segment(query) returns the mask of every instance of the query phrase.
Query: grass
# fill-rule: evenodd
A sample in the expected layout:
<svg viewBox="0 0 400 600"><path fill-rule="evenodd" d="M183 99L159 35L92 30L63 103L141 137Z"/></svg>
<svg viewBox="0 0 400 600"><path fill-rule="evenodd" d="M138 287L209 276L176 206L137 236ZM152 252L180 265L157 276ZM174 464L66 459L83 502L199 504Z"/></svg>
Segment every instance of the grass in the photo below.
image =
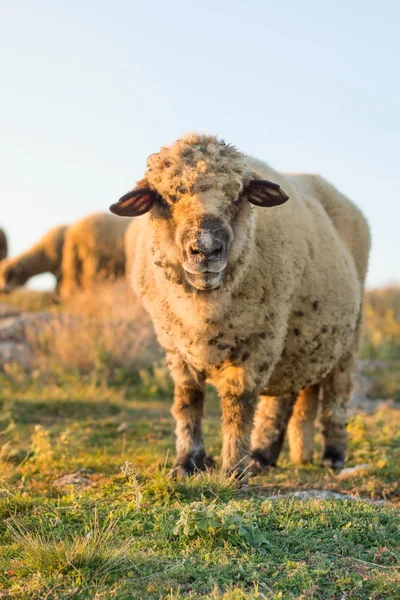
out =
<svg viewBox="0 0 400 600"><path fill-rule="evenodd" d="M41 291L31 290L21 287L9 294L0 293L0 304L5 304L14 306L22 311L35 312L47 310L53 307L54 305L52 300L53 292L49 291Z"/></svg>
<svg viewBox="0 0 400 600"><path fill-rule="evenodd" d="M369 393L370 398L392 399L398 402L400 401L400 360L387 360L376 363L378 362L371 361L371 366L364 371L365 374L371 382Z"/></svg>
<svg viewBox="0 0 400 600"><path fill-rule="evenodd" d="M358 414L350 419L349 466L368 462L370 469L343 480L317 466L297 468L290 463L286 447L278 467L265 476L253 479L248 487L238 488L234 481L221 477L218 472L200 475L183 482L173 482L166 476L174 454L173 420L169 412L171 391L163 365L142 373L136 384L110 383L100 376L58 373L52 377L36 372L31 377L12 370L0 377L0 447L0 598L158 599L203 598L228 600L258 598L375 599L400 597L400 410L386 405L371 415ZM209 393L205 426L207 449L217 458L220 453L219 409L214 393ZM364 498L364 502L283 497L271 500L269 496L307 489L326 489ZM56 480L69 472L81 474L83 485L59 487ZM392 504L372 504L369 500L386 500Z"/></svg>

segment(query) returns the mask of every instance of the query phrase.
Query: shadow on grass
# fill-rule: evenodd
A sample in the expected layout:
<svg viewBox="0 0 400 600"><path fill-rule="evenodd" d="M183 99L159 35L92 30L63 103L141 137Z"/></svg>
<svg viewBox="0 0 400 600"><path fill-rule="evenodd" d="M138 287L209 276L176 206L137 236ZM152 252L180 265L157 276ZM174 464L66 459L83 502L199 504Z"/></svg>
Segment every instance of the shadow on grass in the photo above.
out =
<svg viewBox="0 0 400 600"><path fill-rule="evenodd" d="M61 420L69 421L90 420L101 420L123 414L125 419L136 421L139 415L141 419L153 419L157 417L164 417L169 414L170 399L144 400L120 402L102 398L90 400L56 399L52 397L39 399L27 399L5 400L0 403L0 407L3 412L7 411L9 416L18 424L25 425L45 424L50 425Z"/></svg>
<svg viewBox="0 0 400 600"><path fill-rule="evenodd" d="M49 425L52 421L59 421L60 419L73 420L86 419L91 417L101 419L116 415L122 412L125 408L115 403L103 401L99 403L69 400L60 400L54 401L53 397L39 401L31 401L17 400L12 403L11 408L11 416L15 422L22 424L39 424L44 422Z"/></svg>

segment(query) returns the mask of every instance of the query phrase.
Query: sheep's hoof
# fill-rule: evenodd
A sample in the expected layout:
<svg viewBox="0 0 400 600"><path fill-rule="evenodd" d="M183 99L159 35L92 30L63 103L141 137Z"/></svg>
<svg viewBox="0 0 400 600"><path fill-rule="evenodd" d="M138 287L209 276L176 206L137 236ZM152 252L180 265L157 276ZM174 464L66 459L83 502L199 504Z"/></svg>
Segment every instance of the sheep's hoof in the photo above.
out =
<svg viewBox="0 0 400 600"><path fill-rule="evenodd" d="M181 479L192 476L194 474L203 471L211 470L215 465L213 458L204 453L180 459L178 457L169 473L169 477L173 479Z"/></svg>
<svg viewBox="0 0 400 600"><path fill-rule="evenodd" d="M272 467L276 467L276 460L272 460L267 458L262 454L258 452L253 452L251 456L251 460L248 469L252 475L256 475L264 473Z"/></svg>
<svg viewBox="0 0 400 600"><path fill-rule="evenodd" d="M332 446L327 446L324 451L322 458L322 466L332 469L336 471L340 471L344 467L345 459L345 454L343 450L336 448Z"/></svg>

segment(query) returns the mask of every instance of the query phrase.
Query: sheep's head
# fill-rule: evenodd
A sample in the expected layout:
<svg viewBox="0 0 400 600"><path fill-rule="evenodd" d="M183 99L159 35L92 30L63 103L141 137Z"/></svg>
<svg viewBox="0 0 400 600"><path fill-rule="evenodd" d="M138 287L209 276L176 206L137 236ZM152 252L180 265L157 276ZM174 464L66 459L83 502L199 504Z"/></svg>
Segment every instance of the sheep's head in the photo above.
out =
<svg viewBox="0 0 400 600"><path fill-rule="evenodd" d="M0 261L6 258L7 257L8 249L7 237L5 233L1 228L0 230Z"/></svg>
<svg viewBox="0 0 400 600"><path fill-rule="evenodd" d="M251 206L269 207L283 204L289 198L278 185L269 181L257 179L247 166L245 156L233 147L211 136L190 134L149 157L147 161L148 169L143 180L131 191L109 208L114 214L131 217L141 215L150 211L150 217L165 248L168 264L180 265L189 284L199 290L213 290L221 285L230 263L239 257L243 249L254 219Z"/></svg>
<svg viewBox="0 0 400 600"><path fill-rule="evenodd" d="M24 274L22 267L9 259L5 259L0 262L0 293L9 293L25 281Z"/></svg>

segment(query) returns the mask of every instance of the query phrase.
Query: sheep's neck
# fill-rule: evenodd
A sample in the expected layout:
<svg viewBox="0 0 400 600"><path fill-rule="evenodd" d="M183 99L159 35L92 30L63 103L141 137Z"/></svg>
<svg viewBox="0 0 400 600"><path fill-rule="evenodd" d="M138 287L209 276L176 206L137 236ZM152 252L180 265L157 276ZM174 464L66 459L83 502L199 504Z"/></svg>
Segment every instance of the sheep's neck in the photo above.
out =
<svg viewBox="0 0 400 600"><path fill-rule="evenodd" d="M32 250L21 255L16 259L21 268L21 284L25 283L30 277L47 272L55 272L56 266L53 259L46 254L43 250L38 251L33 248Z"/></svg>

